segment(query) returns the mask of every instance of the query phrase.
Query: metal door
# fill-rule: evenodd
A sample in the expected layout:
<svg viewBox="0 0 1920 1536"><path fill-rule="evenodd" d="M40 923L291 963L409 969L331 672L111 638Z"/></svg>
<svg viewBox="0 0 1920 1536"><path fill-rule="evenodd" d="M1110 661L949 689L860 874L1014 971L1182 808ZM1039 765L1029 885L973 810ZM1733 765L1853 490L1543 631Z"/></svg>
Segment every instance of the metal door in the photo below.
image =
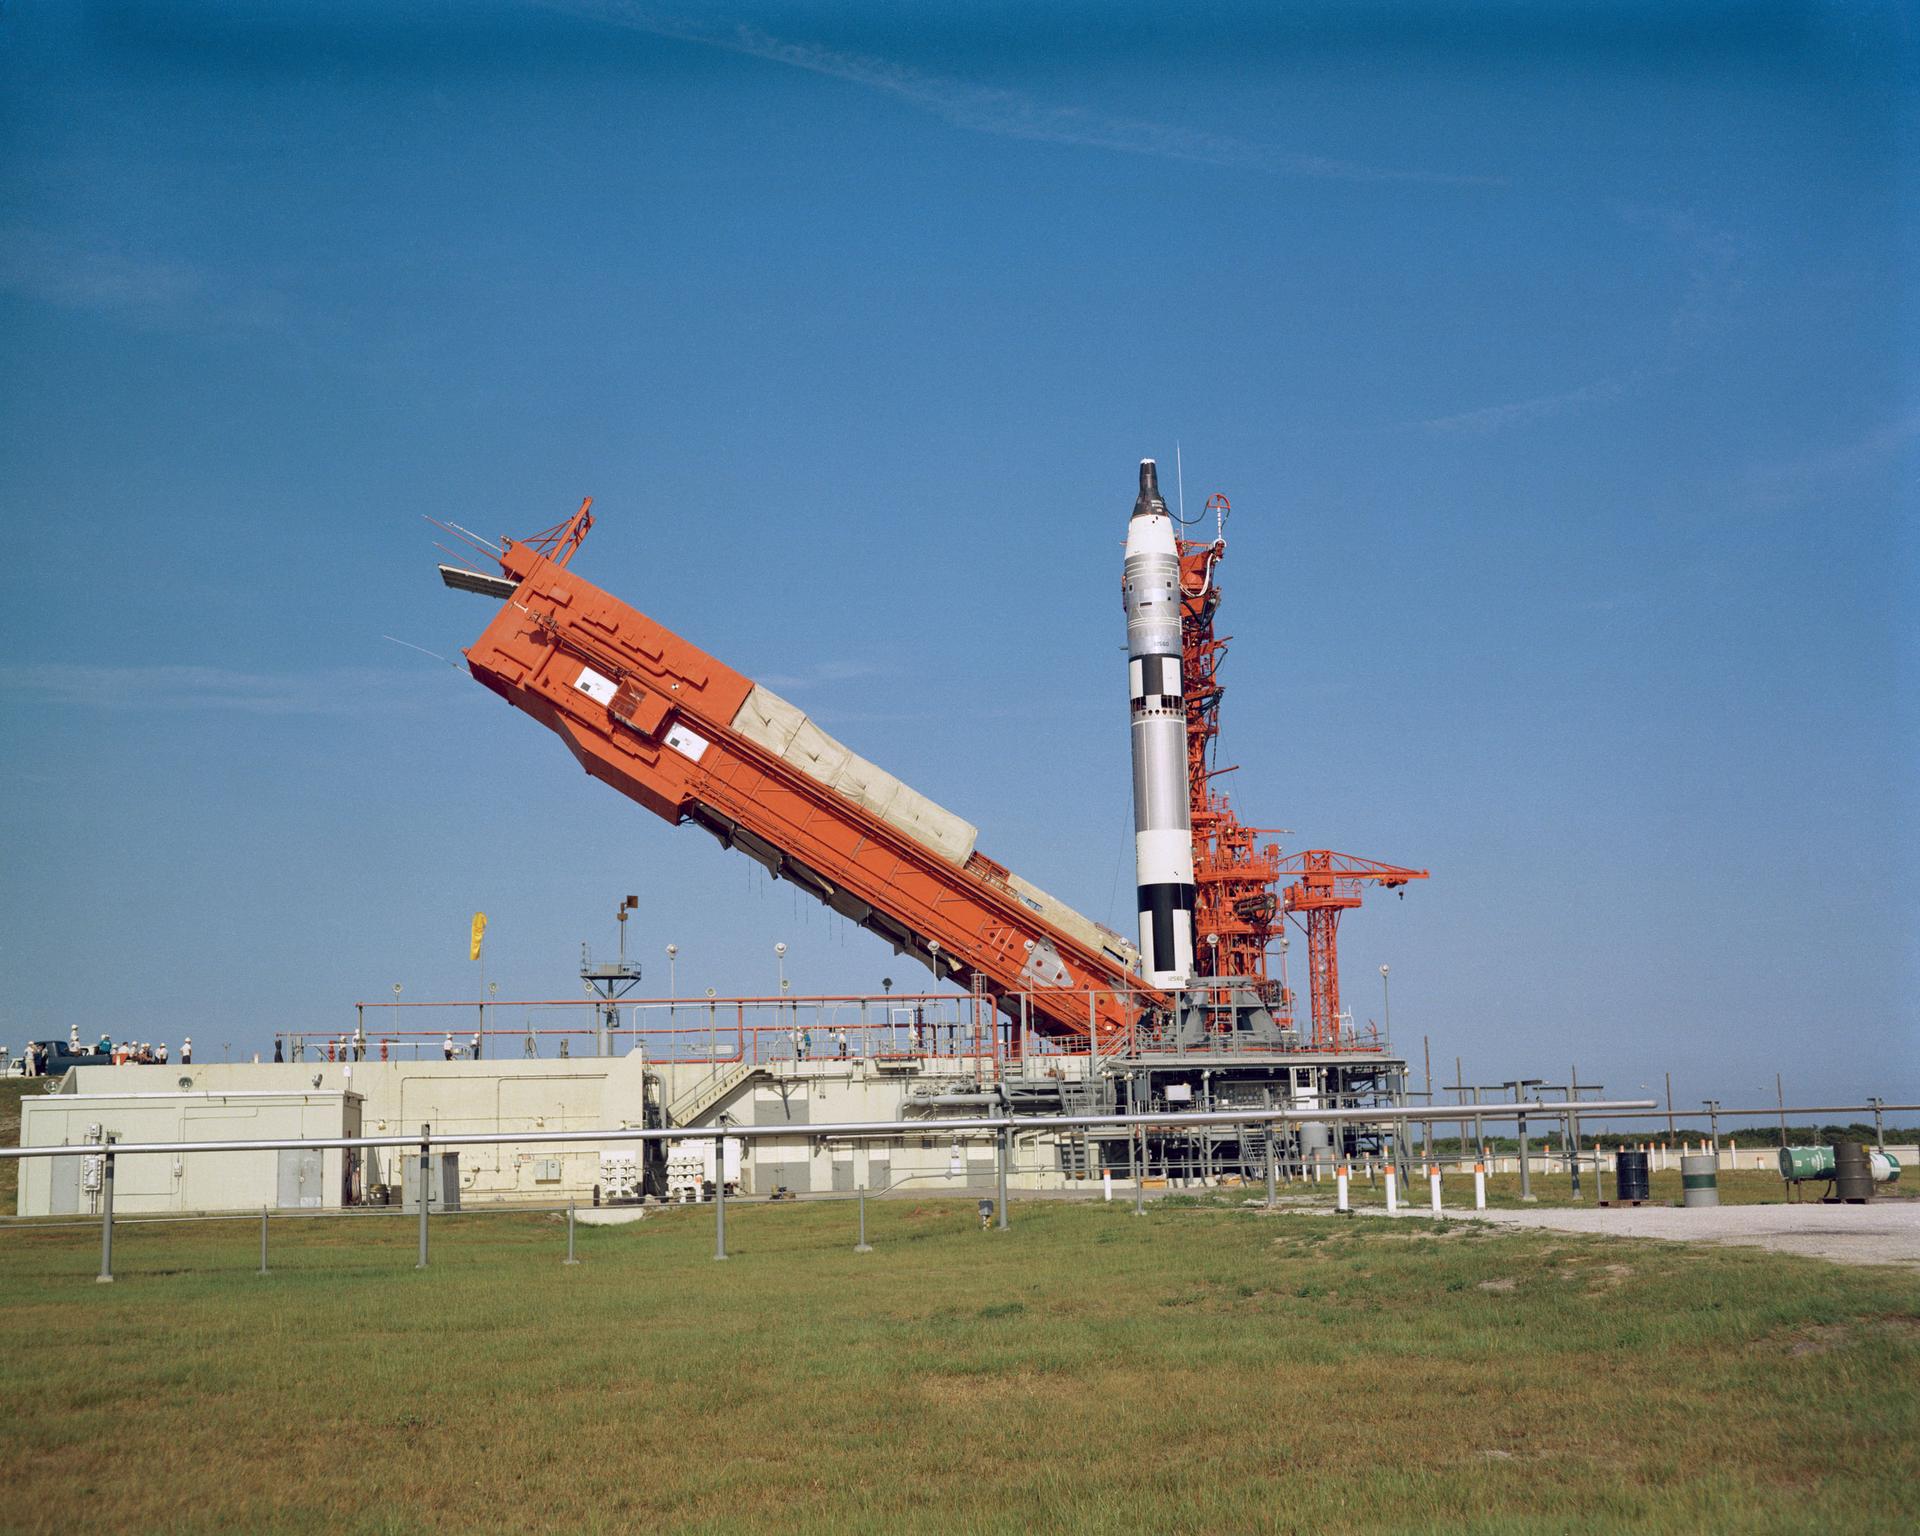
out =
<svg viewBox="0 0 1920 1536"><path fill-rule="evenodd" d="M796 1193L811 1192L811 1164L807 1160L787 1162L760 1162L756 1169L756 1184L765 1186L761 1192L770 1193L782 1186Z"/></svg>
<svg viewBox="0 0 1920 1536"><path fill-rule="evenodd" d="M49 1213L55 1215L72 1215L79 1213L81 1166L87 1159L75 1156L49 1158L51 1179Z"/></svg>
<svg viewBox="0 0 1920 1536"><path fill-rule="evenodd" d="M323 1154L316 1150L284 1147L278 1153L278 1174L277 1205L283 1209L318 1208L324 1206L323 1171Z"/></svg>

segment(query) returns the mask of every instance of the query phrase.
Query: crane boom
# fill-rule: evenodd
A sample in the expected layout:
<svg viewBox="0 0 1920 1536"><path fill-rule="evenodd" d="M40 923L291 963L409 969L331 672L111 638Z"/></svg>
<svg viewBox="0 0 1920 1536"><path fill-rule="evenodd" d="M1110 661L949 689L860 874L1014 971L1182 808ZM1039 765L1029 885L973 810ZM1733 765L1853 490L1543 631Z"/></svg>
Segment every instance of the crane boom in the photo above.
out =
<svg viewBox="0 0 1920 1536"><path fill-rule="evenodd" d="M446 585L508 599L465 657L475 679L558 734L586 771L671 823L692 822L930 967L938 978L981 987L1011 1012L1008 994L1030 995L1033 1027L1043 1034L1113 1038L1145 1007L1166 1007L1169 1000L1141 979L1136 947L978 852L975 828L831 738L797 708L576 574L567 565L591 519L585 505L572 521L528 542L501 541L499 578L443 565Z"/></svg>
<svg viewBox="0 0 1920 1536"><path fill-rule="evenodd" d="M1305 929L1309 945L1309 995L1312 1043L1317 1050L1339 1048L1340 997L1337 934L1341 912L1361 906L1363 887L1370 884L1386 889L1400 889L1413 880L1426 880L1429 873L1322 849L1302 851L1279 862L1280 877L1296 877L1283 893L1284 911Z"/></svg>

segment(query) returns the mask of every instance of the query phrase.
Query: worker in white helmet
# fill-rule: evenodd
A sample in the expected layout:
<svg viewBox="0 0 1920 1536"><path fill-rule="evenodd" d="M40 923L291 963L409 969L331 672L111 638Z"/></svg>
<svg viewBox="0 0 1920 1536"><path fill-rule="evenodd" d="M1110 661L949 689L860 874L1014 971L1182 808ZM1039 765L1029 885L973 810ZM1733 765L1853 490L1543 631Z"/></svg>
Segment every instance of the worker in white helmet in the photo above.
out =
<svg viewBox="0 0 1920 1536"><path fill-rule="evenodd" d="M161 1042L157 1048L157 1060L159 1064L166 1065L169 1060L169 1047L165 1042Z"/></svg>
<svg viewBox="0 0 1920 1536"><path fill-rule="evenodd" d="M189 1065L192 1061L192 1041L190 1036L185 1036L183 1040L180 1060L182 1065Z"/></svg>
<svg viewBox="0 0 1920 1536"><path fill-rule="evenodd" d="M454 1057L454 1046L450 1031L445 1036L443 1044L444 1059L451 1061Z"/></svg>

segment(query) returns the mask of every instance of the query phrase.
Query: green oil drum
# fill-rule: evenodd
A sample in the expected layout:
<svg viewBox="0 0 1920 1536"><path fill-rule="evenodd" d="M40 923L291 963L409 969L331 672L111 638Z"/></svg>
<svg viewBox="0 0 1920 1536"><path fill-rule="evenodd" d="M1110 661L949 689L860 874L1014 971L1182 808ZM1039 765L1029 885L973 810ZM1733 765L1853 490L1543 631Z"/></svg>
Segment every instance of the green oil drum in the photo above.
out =
<svg viewBox="0 0 1920 1536"><path fill-rule="evenodd" d="M1719 1205L1717 1182L1718 1158L1710 1154L1684 1154L1681 1159L1683 1205L1687 1207L1710 1207Z"/></svg>
<svg viewBox="0 0 1920 1536"><path fill-rule="evenodd" d="M1791 1182L1829 1179L1833 1177L1835 1165L1832 1149L1828 1147L1793 1146L1782 1148L1779 1153L1780 1172L1784 1180Z"/></svg>

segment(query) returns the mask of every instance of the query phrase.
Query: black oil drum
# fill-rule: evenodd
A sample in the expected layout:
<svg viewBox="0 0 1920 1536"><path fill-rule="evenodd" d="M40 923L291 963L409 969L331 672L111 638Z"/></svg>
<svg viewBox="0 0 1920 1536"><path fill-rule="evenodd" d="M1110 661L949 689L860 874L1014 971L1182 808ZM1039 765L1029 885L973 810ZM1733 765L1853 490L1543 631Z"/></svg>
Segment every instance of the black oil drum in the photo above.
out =
<svg viewBox="0 0 1920 1536"><path fill-rule="evenodd" d="M1834 1196L1842 1202L1861 1203L1870 1200L1873 1194L1873 1183L1868 1150L1863 1144L1851 1142L1836 1142L1831 1144L1834 1157Z"/></svg>
<svg viewBox="0 0 1920 1536"><path fill-rule="evenodd" d="M1648 1153L1621 1149L1616 1156L1616 1199L1621 1202L1650 1200L1650 1167Z"/></svg>

